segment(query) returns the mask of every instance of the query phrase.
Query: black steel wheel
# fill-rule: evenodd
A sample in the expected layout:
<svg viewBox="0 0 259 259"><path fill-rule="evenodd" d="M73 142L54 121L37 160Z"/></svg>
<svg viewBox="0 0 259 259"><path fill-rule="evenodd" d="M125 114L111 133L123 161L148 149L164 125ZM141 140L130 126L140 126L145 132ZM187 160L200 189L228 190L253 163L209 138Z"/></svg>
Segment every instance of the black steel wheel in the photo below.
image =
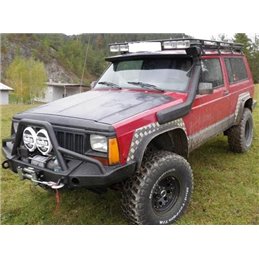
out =
<svg viewBox="0 0 259 259"><path fill-rule="evenodd" d="M156 151L145 157L141 167L134 177L126 181L123 187L122 200L122 207L125 215L135 224L170 224L177 220L184 212L189 204L193 187L193 180L192 171L188 162L182 157L176 154L166 151Z"/></svg>
<svg viewBox="0 0 259 259"><path fill-rule="evenodd" d="M180 192L180 186L179 182L174 176L170 175L169 175L159 180L159 181L155 186L154 191L152 197L152 206L155 211L155 212L159 213L164 212L171 209L173 207L176 202L179 196Z"/></svg>

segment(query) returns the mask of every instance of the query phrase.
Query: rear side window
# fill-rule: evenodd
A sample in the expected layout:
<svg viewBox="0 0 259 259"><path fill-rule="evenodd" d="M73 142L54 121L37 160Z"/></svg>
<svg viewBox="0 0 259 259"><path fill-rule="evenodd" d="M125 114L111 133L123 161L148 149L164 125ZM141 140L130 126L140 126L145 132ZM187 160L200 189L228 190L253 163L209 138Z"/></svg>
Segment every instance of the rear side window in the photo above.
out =
<svg viewBox="0 0 259 259"><path fill-rule="evenodd" d="M230 83L234 83L248 79L248 77L246 69L244 62L242 58L226 58L225 60L225 64L227 69L228 77Z"/></svg>
<svg viewBox="0 0 259 259"><path fill-rule="evenodd" d="M213 87L214 88L224 85L222 72L221 65L219 59L202 59L201 62L202 71L201 73L200 82L208 83L212 83Z"/></svg>

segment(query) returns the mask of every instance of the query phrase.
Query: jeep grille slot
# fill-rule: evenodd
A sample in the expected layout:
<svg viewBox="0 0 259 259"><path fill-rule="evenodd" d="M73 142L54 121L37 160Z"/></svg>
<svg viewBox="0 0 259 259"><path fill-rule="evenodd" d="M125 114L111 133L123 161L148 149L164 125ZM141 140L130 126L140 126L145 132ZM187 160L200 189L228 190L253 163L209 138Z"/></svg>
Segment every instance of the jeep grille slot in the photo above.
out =
<svg viewBox="0 0 259 259"><path fill-rule="evenodd" d="M57 139L58 142L60 146L67 149L81 154L85 153L86 149L86 137L83 133L65 132L67 131L56 130L55 132Z"/></svg>

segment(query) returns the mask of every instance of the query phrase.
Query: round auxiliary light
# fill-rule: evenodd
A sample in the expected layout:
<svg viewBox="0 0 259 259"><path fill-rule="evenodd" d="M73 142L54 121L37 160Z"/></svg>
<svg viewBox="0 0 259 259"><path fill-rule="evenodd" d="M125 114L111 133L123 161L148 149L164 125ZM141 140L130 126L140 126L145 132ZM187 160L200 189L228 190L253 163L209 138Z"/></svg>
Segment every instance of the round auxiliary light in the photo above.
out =
<svg viewBox="0 0 259 259"><path fill-rule="evenodd" d="M45 155L49 154L52 149L52 145L48 134L46 130L44 129L42 129L38 131L36 137L36 145L39 151L44 155Z"/></svg>
<svg viewBox="0 0 259 259"><path fill-rule="evenodd" d="M36 148L36 134L35 130L31 127L26 127L23 132L23 142L26 148L31 152L33 152Z"/></svg>

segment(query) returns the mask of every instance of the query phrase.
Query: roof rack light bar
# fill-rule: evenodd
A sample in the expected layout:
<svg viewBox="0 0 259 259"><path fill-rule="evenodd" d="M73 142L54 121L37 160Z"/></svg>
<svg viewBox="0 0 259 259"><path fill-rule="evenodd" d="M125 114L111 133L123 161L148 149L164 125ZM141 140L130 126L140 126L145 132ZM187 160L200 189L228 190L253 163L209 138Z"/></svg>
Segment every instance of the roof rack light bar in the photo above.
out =
<svg viewBox="0 0 259 259"><path fill-rule="evenodd" d="M116 52L127 53L129 50L129 46L127 42L123 43L115 43L110 45L110 52Z"/></svg>
<svg viewBox="0 0 259 259"><path fill-rule="evenodd" d="M110 44L110 51L113 52L127 53L130 52L129 47L130 44L142 43L142 44L146 43L149 44L153 42L154 43L160 43L161 45L161 50L173 50L186 49L193 46L199 46L203 51L210 49L214 49L218 51L223 50L242 52L242 49L243 45L238 43L227 42L219 41L208 40L196 39L192 39L190 38L186 39L180 38L182 39L172 39L154 40L139 42L130 42L118 43Z"/></svg>

